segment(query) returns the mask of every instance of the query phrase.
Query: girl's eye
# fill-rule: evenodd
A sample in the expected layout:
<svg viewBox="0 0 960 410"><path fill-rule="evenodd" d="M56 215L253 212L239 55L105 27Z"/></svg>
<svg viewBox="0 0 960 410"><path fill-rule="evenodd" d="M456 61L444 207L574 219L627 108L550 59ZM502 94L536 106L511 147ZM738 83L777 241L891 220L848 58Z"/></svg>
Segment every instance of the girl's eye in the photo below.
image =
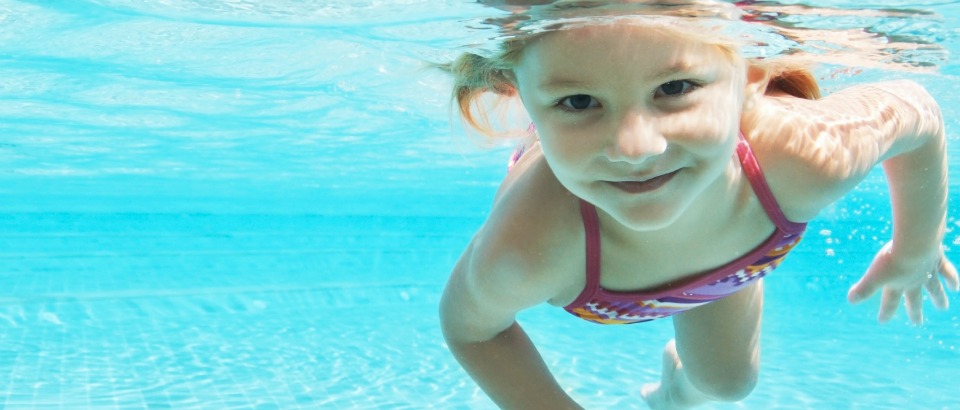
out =
<svg viewBox="0 0 960 410"><path fill-rule="evenodd" d="M585 110L591 108L595 108L598 104L596 100L589 95L579 94L565 97L559 101L559 105L567 109L575 111Z"/></svg>
<svg viewBox="0 0 960 410"><path fill-rule="evenodd" d="M688 93L693 88L697 87L697 85L687 80L673 80L675 81L670 81L659 86L656 93L660 96L676 96Z"/></svg>

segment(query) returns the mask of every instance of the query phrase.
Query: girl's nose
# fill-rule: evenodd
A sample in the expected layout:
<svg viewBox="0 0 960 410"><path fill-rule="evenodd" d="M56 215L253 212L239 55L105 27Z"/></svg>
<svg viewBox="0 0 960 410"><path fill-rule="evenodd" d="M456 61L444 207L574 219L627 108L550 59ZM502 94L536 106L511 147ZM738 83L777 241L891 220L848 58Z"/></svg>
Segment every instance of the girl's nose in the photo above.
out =
<svg viewBox="0 0 960 410"><path fill-rule="evenodd" d="M636 163L641 163L650 158L664 153L667 147L667 141L655 126L655 121L651 121L649 117L637 112L627 112L621 117L616 126L613 143L609 146L607 155L612 161Z"/></svg>

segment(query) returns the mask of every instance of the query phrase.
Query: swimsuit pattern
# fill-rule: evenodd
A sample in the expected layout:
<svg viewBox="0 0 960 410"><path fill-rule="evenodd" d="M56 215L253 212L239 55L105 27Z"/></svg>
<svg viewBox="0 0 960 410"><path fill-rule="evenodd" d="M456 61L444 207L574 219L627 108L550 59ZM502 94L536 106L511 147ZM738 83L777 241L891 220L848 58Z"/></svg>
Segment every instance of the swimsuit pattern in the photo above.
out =
<svg viewBox="0 0 960 410"><path fill-rule="evenodd" d="M697 286L674 288L665 291L646 294L639 292L620 292L604 291L601 297L593 296L584 304L573 303L565 308L568 312L585 320L601 324L625 324L640 323L670 316L723 298L733 294L740 290L746 285L752 283L770 273L782 262L786 255L802 239L800 234L789 235L780 237L774 247L754 262L730 274L706 284ZM602 297L610 294L616 295L612 297Z"/></svg>

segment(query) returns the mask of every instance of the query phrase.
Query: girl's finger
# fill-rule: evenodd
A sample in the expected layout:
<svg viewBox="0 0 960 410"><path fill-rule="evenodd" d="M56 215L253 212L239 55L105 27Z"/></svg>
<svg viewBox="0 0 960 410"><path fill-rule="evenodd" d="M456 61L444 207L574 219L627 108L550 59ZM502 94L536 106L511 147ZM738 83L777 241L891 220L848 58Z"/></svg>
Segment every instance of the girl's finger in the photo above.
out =
<svg viewBox="0 0 960 410"><path fill-rule="evenodd" d="M901 292L888 289L883 289L879 314L878 319L882 324L888 322L894 315L900 303L901 297Z"/></svg>
<svg viewBox="0 0 960 410"><path fill-rule="evenodd" d="M851 287L848 293L848 301L855 304L863 301L867 299L877 291L877 287L872 279L867 274L863 278Z"/></svg>
<svg viewBox="0 0 960 410"><path fill-rule="evenodd" d="M909 319L913 324L918 325L922 324L923 320L922 309L922 291L920 286L915 288L904 291L905 305Z"/></svg>
<svg viewBox="0 0 960 410"><path fill-rule="evenodd" d="M948 308L949 304L947 296L938 276L934 275L924 284L932 302L937 309L944 310Z"/></svg>
<svg viewBox="0 0 960 410"><path fill-rule="evenodd" d="M945 257L941 257L939 269L940 274L945 280L949 288L954 291L960 291L960 279L958 279L958 274L957 270L953 264Z"/></svg>

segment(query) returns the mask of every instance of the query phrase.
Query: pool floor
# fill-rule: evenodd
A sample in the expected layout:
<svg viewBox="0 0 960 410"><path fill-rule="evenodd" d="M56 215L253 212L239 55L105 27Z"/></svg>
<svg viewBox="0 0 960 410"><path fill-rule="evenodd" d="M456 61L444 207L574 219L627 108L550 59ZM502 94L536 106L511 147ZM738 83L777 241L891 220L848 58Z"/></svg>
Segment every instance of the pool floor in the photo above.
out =
<svg viewBox="0 0 960 410"><path fill-rule="evenodd" d="M0 274L0 367L0 406L7 409L299 409L495 409L451 358L439 334L435 308L447 272L480 220L476 218L328 217L311 216L178 214L22 214L0 216L3 270ZM812 235L767 282L761 383L753 395L742 403L714 405L718 409L960 409L960 400L947 395L960 361L960 325L956 307L944 313L927 309L928 325L910 328L901 313L891 325L875 324L876 300L852 308L842 299L847 287L869 260L868 255L828 253L822 235ZM604 327L576 320L560 310L544 307L525 312L520 319L564 387L588 408L643 409L638 388L659 378L660 351L672 332L669 321L622 327ZM812 233L831 228L835 237L851 226L818 226Z"/></svg>

